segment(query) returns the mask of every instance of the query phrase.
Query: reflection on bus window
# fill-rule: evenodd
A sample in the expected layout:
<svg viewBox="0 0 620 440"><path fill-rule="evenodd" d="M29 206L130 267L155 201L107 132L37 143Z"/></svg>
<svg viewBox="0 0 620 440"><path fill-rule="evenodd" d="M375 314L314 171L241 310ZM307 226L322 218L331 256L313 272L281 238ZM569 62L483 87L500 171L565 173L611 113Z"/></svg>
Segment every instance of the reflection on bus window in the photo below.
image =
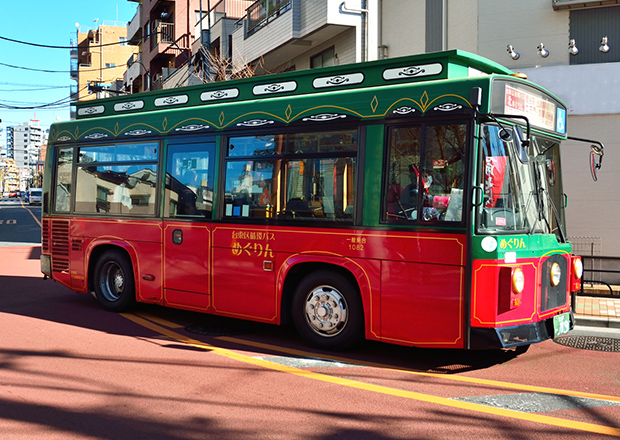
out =
<svg viewBox="0 0 620 440"><path fill-rule="evenodd" d="M165 217L199 216L204 217L210 215L213 209L213 180L211 162L214 143L203 144L169 145L166 173L166 192Z"/></svg>
<svg viewBox="0 0 620 440"><path fill-rule="evenodd" d="M266 218L273 217L275 210L274 202L275 198L273 179L274 161L239 161L227 163L226 173L225 216L231 217L245 217Z"/></svg>
<svg viewBox="0 0 620 440"><path fill-rule="evenodd" d="M392 128L389 135L389 157L388 180L384 201L387 220L406 223L414 221L431 222L462 222L465 147L467 136L467 127L463 124L454 125L439 125Z"/></svg>
<svg viewBox="0 0 620 440"><path fill-rule="evenodd" d="M73 148L58 148L57 165L57 170L55 190L55 195L54 212L69 212L70 208L71 188L73 164Z"/></svg>
<svg viewBox="0 0 620 440"><path fill-rule="evenodd" d="M116 166L95 165L89 166L77 167L75 212L82 213L100 213L146 215L155 215L156 165L128 165Z"/></svg>
<svg viewBox="0 0 620 440"><path fill-rule="evenodd" d="M332 132L299 133L255 136L242 136L229 139L225 176L226 180L224 216L236 218L252 218L309 219L339 221L353 221L356 177L357 131L337 131Z"/></svg>
<svg viewBox="0 0 620 440"><path fill-rule="evenodd" d="M97 214L118 214L154 216L156 211L157 163L157 149L160 143L154 142L144 142L140 143L113 144L83 147L79 149L75 180L75 202L74 211L78 213Z"/></svg>

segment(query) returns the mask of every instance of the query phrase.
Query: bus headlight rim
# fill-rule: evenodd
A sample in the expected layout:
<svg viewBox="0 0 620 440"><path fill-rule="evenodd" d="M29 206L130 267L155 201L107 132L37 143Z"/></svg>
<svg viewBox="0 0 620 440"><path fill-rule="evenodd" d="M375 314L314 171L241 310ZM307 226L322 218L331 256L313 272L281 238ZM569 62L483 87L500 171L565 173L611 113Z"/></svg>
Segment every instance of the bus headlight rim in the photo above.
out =
<svg viewBox="0 0 620 440"><path fill-rule="evenodd" d="M551 267L550 274L550 284L554 287L558 286L560 283L562 276L562 271L560 265L557 263L553 263Z"/></svg>
<svg viewBox="0 0 620 440"><path fill-rule="evenodd" d="M515 268L513 271L512 276L512 286L513 290L516 294L520 294L524 290L525 284L525 279L523 271L519 268Z"/></svg>
<svg viewBox="0 0 620 440"><path fill-rule="evenodd" d="M573 270L575 277L575 279L579 280L582 278L583 274L583 263L581 258L575 258L573 262Z"/></svg>

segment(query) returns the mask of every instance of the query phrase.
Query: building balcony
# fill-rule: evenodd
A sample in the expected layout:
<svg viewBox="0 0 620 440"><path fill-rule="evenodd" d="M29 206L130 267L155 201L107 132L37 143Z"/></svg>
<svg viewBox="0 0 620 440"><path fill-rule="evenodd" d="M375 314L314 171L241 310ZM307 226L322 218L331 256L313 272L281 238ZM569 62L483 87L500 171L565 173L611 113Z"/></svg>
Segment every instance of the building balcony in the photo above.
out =
<svg viewBox="0 0 620 440"><path fill-rule="evenodd" d="M328 0L315 0L311 2L300 0L258 0L248 9L243 29L236 30L233 34L233 45L236 51L233 55L234 63L238 65L254 62L262 58L263 64L268 70L278 66L284 60L290 60L306 52L319 45L327 42L343 32L361 26L361 15L344 11L340 5L344 2ZM244 59L234 59L238 57Z"/></svg>
<svg viewBox="0 0 620 440"><path fill-rule="evenodd" d="M142 28L141 23L142 5L140 4L137 9L136 13L132 19L127 26L127 37L130 43L130 44L137 45L141 44L142 40Z"/></svg>
<svg viewBox="0 0 620 440"><path fill-rule="evenodd" d="M158 53L163 53L171 45L176 44L174 36L175 36L175 27L174 23L169 23L160 21L156 21L152 26L150 37L150 45L151 51L155 51Z"/></svg>
<svg viewBox="0 0 620 440"><path fill-rule="evenodd" d="M247 21L246 34L248 37L272 21L278 18L283 14L291 9L292 0L259 0L247 9Z"/></svg>
<svg viewBox="0 0 620 440"><path fill-rule="evenodd" d="M130 86L136 78L140 78L143 73L145 73L146 69L142 62L142 53L133 54L132 55L127 62L127 69L124 73L124 83L126 87Z"/></svg>

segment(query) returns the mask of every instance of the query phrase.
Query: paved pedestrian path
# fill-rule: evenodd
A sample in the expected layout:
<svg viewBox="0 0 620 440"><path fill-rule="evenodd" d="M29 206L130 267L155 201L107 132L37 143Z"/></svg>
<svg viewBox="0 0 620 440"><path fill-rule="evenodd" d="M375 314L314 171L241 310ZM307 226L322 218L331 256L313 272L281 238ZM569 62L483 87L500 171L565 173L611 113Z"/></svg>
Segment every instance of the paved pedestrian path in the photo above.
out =
<svg viewBox="0 0 620 440"><path fill-rule="evenodd" d="M615 318L620 319L620 298L604 298L581 296L577 296L575 313L579 315L608 318Z"/></svg>

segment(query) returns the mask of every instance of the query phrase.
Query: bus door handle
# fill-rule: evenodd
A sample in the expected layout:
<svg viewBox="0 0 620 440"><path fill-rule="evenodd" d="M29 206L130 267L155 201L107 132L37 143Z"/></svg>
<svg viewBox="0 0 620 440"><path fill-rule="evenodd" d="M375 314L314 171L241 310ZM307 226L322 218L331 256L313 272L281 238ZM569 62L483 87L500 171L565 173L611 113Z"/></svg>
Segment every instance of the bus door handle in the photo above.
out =
<svg viewBox="0 0 620 440"><path fill-rule="evenodd" d="M484 191L482 187L480 186L473 186L472 196L473 204L476 208L482 205L484 196Z"/></svg>

